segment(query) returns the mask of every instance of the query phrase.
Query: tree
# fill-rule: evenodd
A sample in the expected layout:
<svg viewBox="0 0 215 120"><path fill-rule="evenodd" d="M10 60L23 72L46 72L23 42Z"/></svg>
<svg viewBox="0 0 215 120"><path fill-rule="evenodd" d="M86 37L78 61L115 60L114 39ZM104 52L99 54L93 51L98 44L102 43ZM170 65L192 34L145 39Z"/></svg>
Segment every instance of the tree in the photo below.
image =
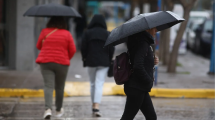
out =
<svg viewBox="0 0 215 120"><path fill-rule="evenodd" d="M130 18L134 17L133 16L133 13L135 6L136 1L130 1L131 6L130 11L129 15L130 13Z"/></svg>
<svg viewBox="0 0 215 120"><path fill-rule="evenodd" d="M133 12L137 4L138 8L139 7L141 15L143 12L143 5L146 1L147 3L147 0L130 0L131 7L130 14L131 19L133 16Z"/></svg>
<svg viewBox="0 0 215 120"><path fill-rule="evenodd" d="M212 0L197 0L196 4L194 5L193 10L201 10L199 11L204 10L211 10L212 8Z"/></svg>
<svg viewBox="0 0 215 120"><path fill-rule="evenodd" d="M141 15L143 12L143 6L144 0L139 0L138 3Z"/></svg>
<svg viewBox="0 0 215 120"><path fill-rule="evenodd" d="M196 0L178 0L180 4L181 3L182 5L184 10L184 14L183 17L185 20L180 26L179 30L174 43L172 51L170 55L168 66L167 72L171 73L175 73L176 71L176 66L177 62L178 52L182 37L184 32L189 18L189 14L191 10L192 9L194 4L195 4Z"/></svg>
<svg viewBox="0 0 215 120"><path fill-rule="evenodd" d="M160 47L159 51L160 53L159 57L160 55L160 60L161 60L163 65L167 65L169 58L169 54L170 38L170 29L165 29L167 30L163 30L161 33L160 40ZM174 6L174 1L170 0L164 0L163 3L163 10L166 11L172 11Z"/></svg>

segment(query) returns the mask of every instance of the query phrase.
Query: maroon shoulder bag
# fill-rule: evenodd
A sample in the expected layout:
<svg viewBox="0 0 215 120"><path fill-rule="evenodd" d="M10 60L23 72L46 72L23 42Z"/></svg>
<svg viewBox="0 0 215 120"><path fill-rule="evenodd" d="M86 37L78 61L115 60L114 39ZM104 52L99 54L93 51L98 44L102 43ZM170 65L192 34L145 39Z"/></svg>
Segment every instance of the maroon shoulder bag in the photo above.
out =
<svg viewBox="0 0 215 120"><path fill-rule="evenodd" d="M132 65L131 65L129 52L125 52L121 54L115 57L117 58L114 60L113 71L114 78L117 85L121 85L125 83L125 82L129 80L129 78L133 71L132 69Z"/></svg>
<svg viewBox="0 0 215 120"><path fill-rule="evenodd" d="M132 64L131 64L129 51L125 52L115 57L117 58L114 60L113 69L113 73L115 81L117 85L121 85L128 81L130 76L133 72ZM148 52L148 50L146 53L146 57Z"/></svg>

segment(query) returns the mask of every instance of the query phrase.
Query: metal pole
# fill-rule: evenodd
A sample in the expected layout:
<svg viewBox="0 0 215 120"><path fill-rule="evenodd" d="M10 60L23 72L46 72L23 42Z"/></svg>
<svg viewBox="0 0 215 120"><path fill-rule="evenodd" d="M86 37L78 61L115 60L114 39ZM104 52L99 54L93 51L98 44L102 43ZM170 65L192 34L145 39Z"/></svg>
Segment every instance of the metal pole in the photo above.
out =
<svg viewBox="0 0 215 120"><path fill-rule="evenodd" d="M162 6L161 5L162 0L158 0L157 3L157 7L158 11L160 11Z"/></svg>
<svg viewBox="0 0 215 120"><path fill-rule="evenodd" d="M118 2L115 2L114 5L114 15L115 25L118 26Z"/></svg>
<svg viewBox="0 0 215 120"><path fill-rule="evenodd" d="M215 74L215 0L213 0L213 32L212 39L211 54L210 65L210 69L209 74Z"/></svg>
<svg viewBox="0 0 215 120"><path fill-rule="evenodd" d="M160 40L160 33L157 33L156 35L156 39L155 50L158 50L159 48L159 44L158 44ZM158 71L158 66L155 66L155 76L154 74L155 79L154 84L157 85ZM157 10L160 11L162 6L161 7L162 0L158 0L157 3Z"/></svg>

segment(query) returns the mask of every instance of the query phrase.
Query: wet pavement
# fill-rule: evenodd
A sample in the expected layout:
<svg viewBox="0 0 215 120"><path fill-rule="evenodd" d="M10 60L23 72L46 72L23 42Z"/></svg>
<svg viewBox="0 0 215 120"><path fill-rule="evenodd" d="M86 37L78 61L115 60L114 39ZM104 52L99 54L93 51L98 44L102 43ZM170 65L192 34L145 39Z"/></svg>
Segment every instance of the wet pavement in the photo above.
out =
<svg viewBox="0 0 215 120"><path fill-rule="evenodd" d="M157 85L153 87L160 88L194 88L201 88L210 89L215 87L215 76L208 75L207 73L209 70L210 60L194 54L188 51L185 55L179 55L178 58L178 62L182 65L177 67L177 73L173 74L168 73L166 72L167 68L166 66L159 65L158 70L158 76ZM37 67L32 71L21 71L1 70L0 73L0 88L18 88L39 89L43 89L43 81L39 66L37 64ZM66 81L79 82L84 82L89 81L87 70L86 68L83 68L83 65L81 56L80 52L77 52L74 56L71 61L71 66L70 64L69 70ZM115 56L118 55L123 52L127 51L125 45L121 44L116 47ZM106 81L107 82L114 82L114 81L113 77L109 78L107 76Z"/></svg>
<svg viewBox="0 0 215 120"><path fill-rule="evenodd" d="M159 66L158 71L158 83L154 88L186 88L190 89L197 88L210 89L214 89L215 85L215 80L214 76L207 75L209 68L209 60L200 56L188 52L184 55L179 55L178 62L183 66L177 66L177 74L172 74L166 73L166 66ZM152 98L158 116L158 120L215 120L215 106L214 99L178 99L156 98ZM119 120L123 112L126 96L104 96L101 106L101 110L103 117L98 119L92 117L91 112L91 105L89 97L71 97L65 98L64 106L66 113L61 119L53 118L53 120ZM0 120L42 120L42 116L44 111L44 102L43 98L0 98ZM0 88L14 88L43 89L43 82L41 74L39 70L39 66L37 66L34 71L9 71L11 70L0 71ZM78 82L84 82L88 81L88 77L87 70L81 66L82 64L80 52L77 52L71 62L67 78L67 81ZM115 55L117 55L127 50L125 48L122 43L122 45L118 46ZM134 120L144 120L144 116L139 112ZM114 82L114 78L107 78L105 82Z"/></svg>
<svg viewBox="0 0 215 120"><path fill-rule="evenodd" d="M152 98L157 115L159 120L215 120L215 104L213 99L180 99L158 98ZM119 120L123 112L126 97L122 96L104 96L100 108L103 116L100 118L96 118L92 117L90 97L69 97L64 99L64 105L65 113L60 119L54 117L55 111L53 113L52 120ZM42 120L44 109L44 102L43 98L19 98L21 99L15 98L0 98L1 103L7 103L11 101L18 101L14 108L13 112L7 117L2 118L2 120ZM134 120L146 120L140 111L136 116ZM52 109L55 109L54 105ZM1 116L0 119L1 120Z"/></svg>

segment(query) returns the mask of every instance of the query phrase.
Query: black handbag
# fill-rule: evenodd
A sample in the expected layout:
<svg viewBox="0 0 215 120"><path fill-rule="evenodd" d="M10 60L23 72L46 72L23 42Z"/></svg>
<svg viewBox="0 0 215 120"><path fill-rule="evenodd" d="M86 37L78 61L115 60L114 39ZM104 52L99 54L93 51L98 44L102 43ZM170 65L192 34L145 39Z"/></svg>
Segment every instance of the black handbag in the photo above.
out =
<svg viewBox="0 0 215 120"><path fill-rule="evenodd" d="M109 66L108 72L107 76L109 77L113 77L113 66L114 60L112 60Z"/></svg>

